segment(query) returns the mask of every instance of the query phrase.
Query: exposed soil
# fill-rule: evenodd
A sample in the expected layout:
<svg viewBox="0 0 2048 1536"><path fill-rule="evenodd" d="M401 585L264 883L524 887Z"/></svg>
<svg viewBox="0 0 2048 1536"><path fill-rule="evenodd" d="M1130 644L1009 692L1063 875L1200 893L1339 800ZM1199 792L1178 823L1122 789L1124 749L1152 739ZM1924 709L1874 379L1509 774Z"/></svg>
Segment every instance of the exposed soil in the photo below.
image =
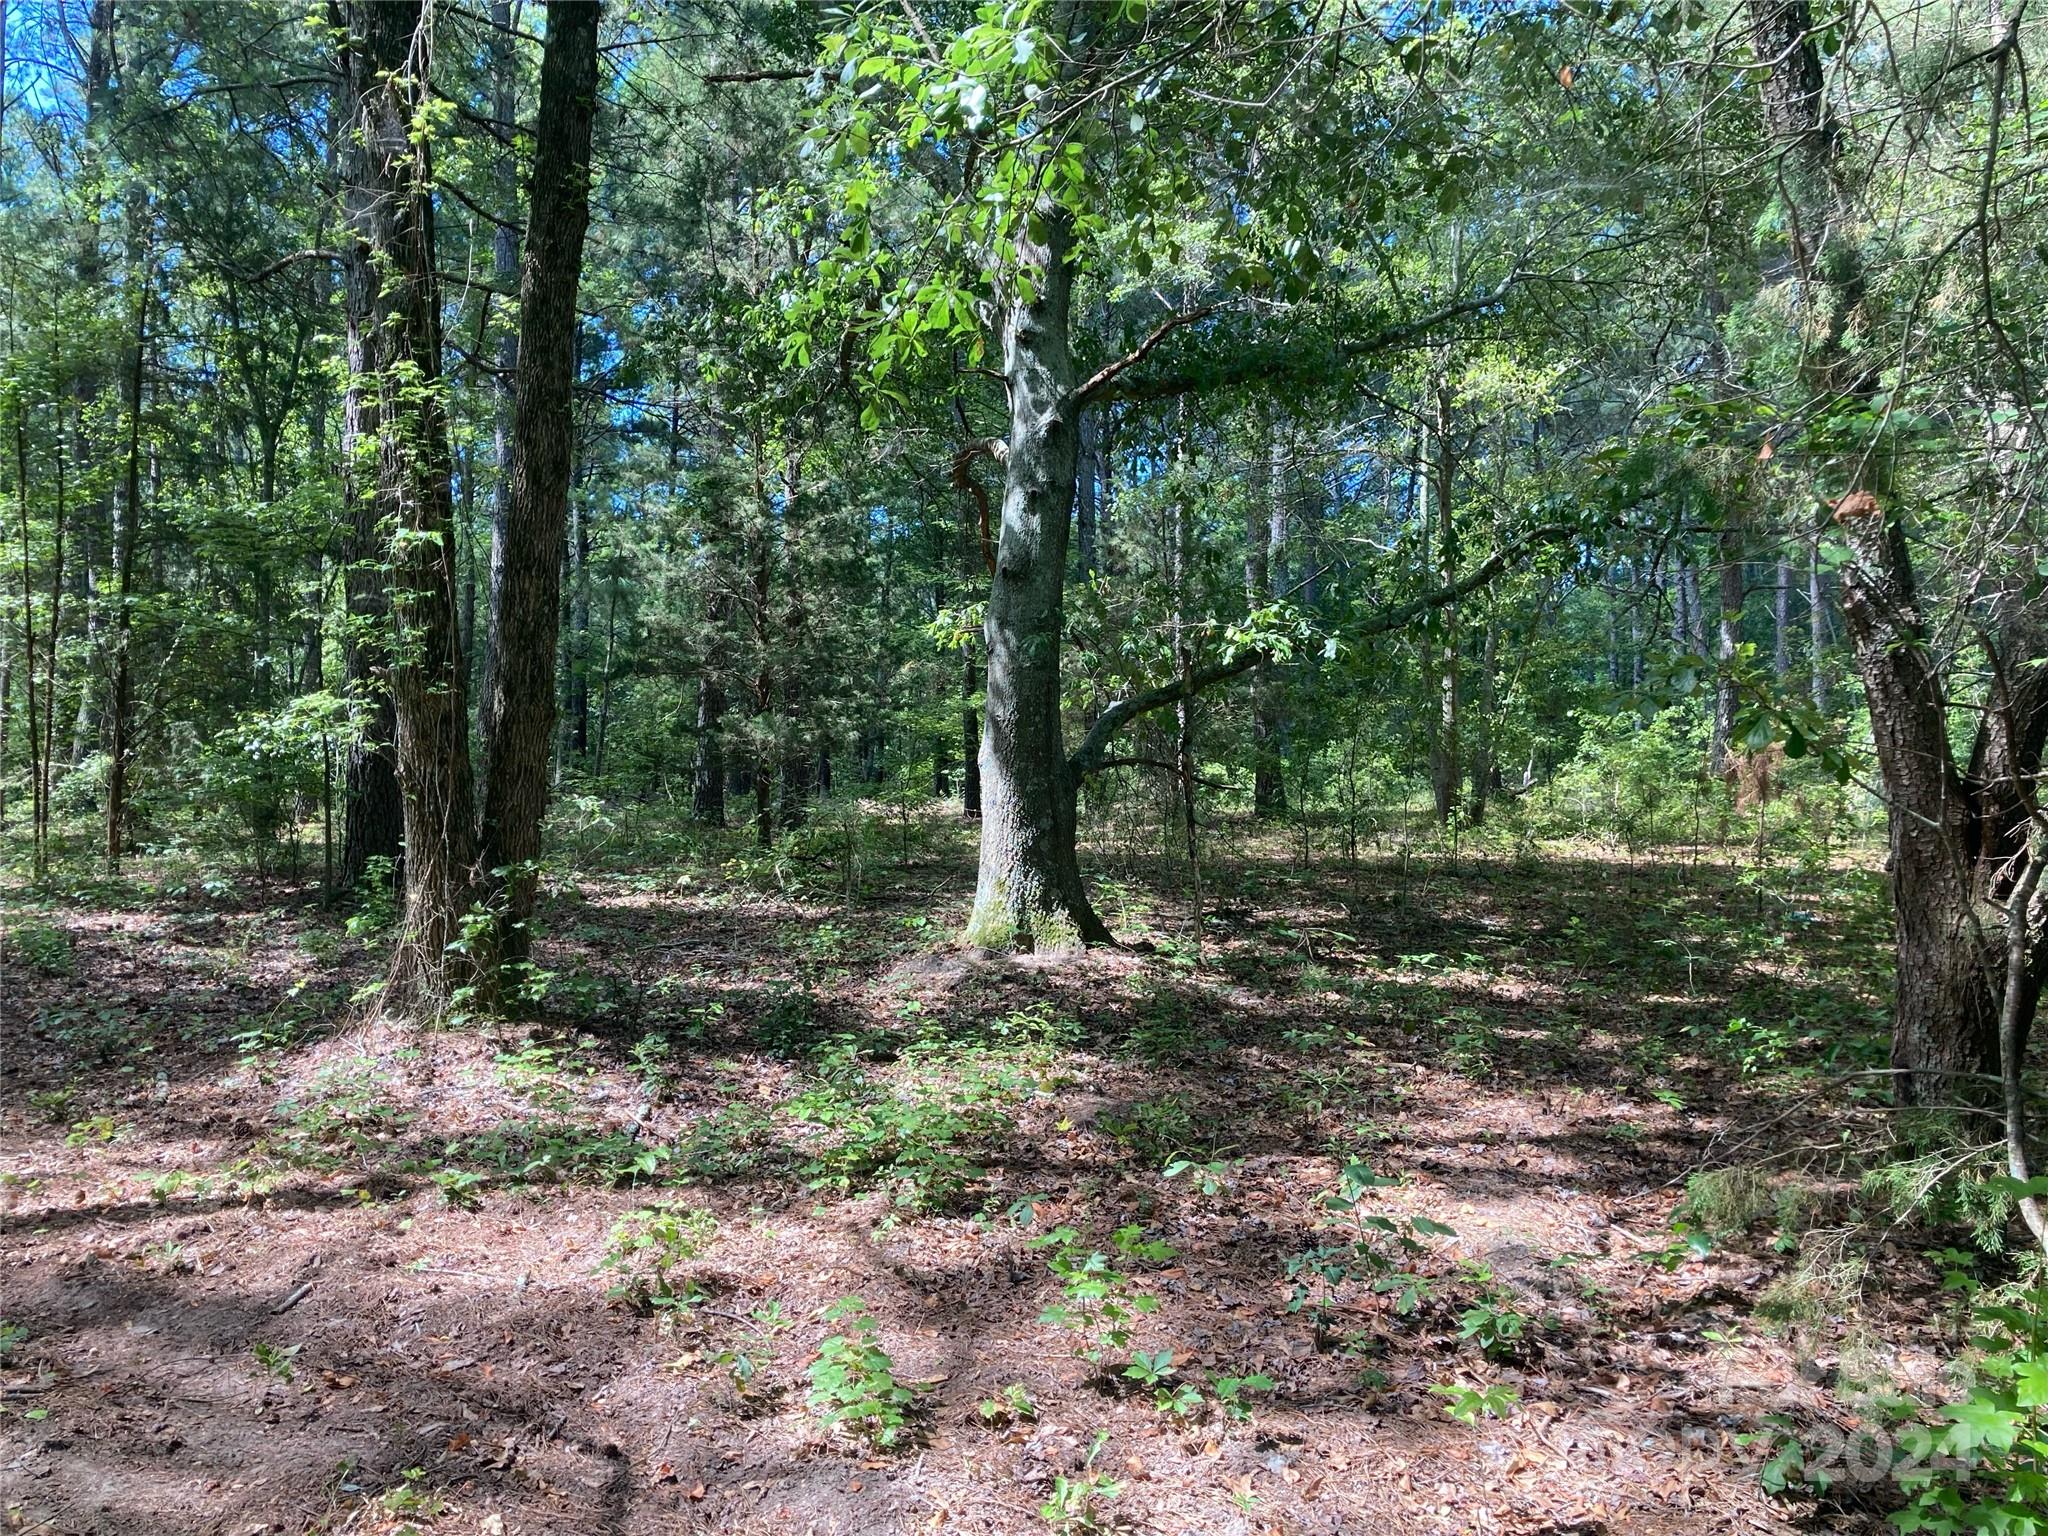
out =
<svg viewBox="0 0 2048 1536"><path fill-rule="evenodd" d="M1054 964L949 951L971 883L964 844L874 872L859 900L764 895L698 869L584 878L554 895L540 957L557 975L537 1024L424 1032L364 1017L379 955L291 889L251 883L218 903L126 900L45 917L70 935L70 975L9 948L0 1003L0 1169L5 1175L0 1315L22 1331L0 1376L0 1480L10 1529L55 1533L1048 1531L1040 1507L1087 1462L1122 1488L1095 1508L1104 1525L1158 1532L1689 1532L1875 1528L1885 1492L1822 1510L1765 1497L1745 1435L1773 1413L1820 1420L1845 1338L1905 1376L1931 1369L1921 1245L1902 1236L1844 1308L1774 1328L1751 1313L1795 1259L1774 1249L1769 1218L1695 1256L1671 1227L1693 1169L1776 1158L1825 1182L1828 1104L1779 1072L1871 1027L1884 982L1879 897L1868 874L1829 874L1829 906L1764 912L1729 872L1598 860L1299 869L1277 851L1231 869L1196 961L1180 908L1137 885L1108 914L1144 947ZM1063 1224L1089 1249L1129 1222L1174 1251L1122 1267L1158 1303L1131 1340L1204 1394L1187 1416L1075 1357L1075 1333L1040 1318L1060 1288L1036 1239ZM1360 1282L1339 1288L1324 1322L1290 1306L1289 1258L1337 1237L1322 1201L1354 1159L1399 1182L1366 1192L1364 1211L1449 1226L1403 1262L1431 1286L1413 1310ZM901 1379L920 1388L902 1444L876 1449L806 1406L826 1308L862 1296ZM638 1310L600 1267L614 1221L657 1199L713 1212L716 1236L671 1276L692 1305ZM967 1106L960 1136L924 1121L880 1162L830 1154L851 1132L791 1113L832 1082ZM1486 1294L1529 1323L1489 1360L1459 1321ZM1438 1387L1513 1388L1501 1414L1458 1423ZM1217 1411L1213 1378L1271 1378L1242 1423ZM980 1410L1016 1382L1036 1418ZM1731 1017L1772 1026L1761 1047Z"/></svg>

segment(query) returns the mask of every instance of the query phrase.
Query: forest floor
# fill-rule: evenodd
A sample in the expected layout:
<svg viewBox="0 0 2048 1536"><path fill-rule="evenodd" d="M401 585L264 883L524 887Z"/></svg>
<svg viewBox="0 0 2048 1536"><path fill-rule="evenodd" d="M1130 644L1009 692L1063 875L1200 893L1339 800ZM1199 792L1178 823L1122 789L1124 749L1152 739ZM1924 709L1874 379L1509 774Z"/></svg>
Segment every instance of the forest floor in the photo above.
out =
<svg viewBox="0 0 2048 1536"><path fill-rule="evenodd" d="M1885 988L1882 888L1867 866L1820 871L1808 898L1761 897L1735 866L1578 853L1311 863L1234 828L1198 952L1181 897L1130 874L1097 887L1127 948L1054 964L954 950L973 874L966 835L932 824L857 869L717 863L612 869L595 853L552 894L539 958L554 974L537 1023L421 1031L364 1019L382 954L291 884L257 880L93 886L31 912L18 888L0 1003L0 1489L9 1530L59 1533L286 1532L1684 1532L1876 1529L1893 1487L1850 1486L1826 1506L1769 1498L1758 1483L1766 1419L1841 1424L1853 1382L1928 1378L1952 1343L1923 1232L1842 1240L1840 1070L1869 1061ZM833 1302L860 1296L907 1400L894 1445L826 1421L809 1397ZM1765 1167L1693 1187L1701 1169Z"/></svg>

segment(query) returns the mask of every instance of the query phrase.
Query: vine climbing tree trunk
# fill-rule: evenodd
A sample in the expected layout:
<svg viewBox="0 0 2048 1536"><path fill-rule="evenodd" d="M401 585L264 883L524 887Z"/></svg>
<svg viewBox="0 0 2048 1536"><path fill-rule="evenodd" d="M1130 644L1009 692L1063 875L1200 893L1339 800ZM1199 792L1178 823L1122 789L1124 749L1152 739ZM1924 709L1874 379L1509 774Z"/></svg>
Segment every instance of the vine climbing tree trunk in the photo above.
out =
<svg viewBox="0 0 2048 1536"><path fill-rule="evenodd" d="M483 959L463 922L477 889L476 828L464 674L457 632L449 438L441 373L440 303L434 256L433 177L428 140L414 131L428 102L433 31L422 0L347 0L340 45L350 136L350 235L371 285L362 359L377 415L374 501L380 527L389 529L393 633L389 672L406 854L404 923L393 956L385 999L438 1014L476 975Z"/></svg>

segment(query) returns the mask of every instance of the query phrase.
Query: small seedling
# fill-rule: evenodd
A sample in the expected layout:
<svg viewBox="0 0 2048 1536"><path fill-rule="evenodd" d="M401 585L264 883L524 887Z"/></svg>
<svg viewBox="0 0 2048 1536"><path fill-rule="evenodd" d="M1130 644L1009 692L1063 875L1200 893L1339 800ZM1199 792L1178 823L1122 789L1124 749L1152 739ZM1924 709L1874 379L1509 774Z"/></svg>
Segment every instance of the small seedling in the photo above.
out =
<svg viewBox="0 0 2048 1536"><path fill-rule="evenodd" d="M1175 1252L1166 1242L1145 1239L1142 1228L1133 1223L1118 1230L1112 1237L1113 1254L1084 1249L1074 1228L1062 1226L1033 1240L1030 1246L1054 1250L1048 1264L1062 1286L1062 1299L1044 1309L1040 1319L1078 1333L1077 1355L1109 1373L1130 1342L1136 1318L1158 1310L1158 1298L1138 1292L1133 1278L1115 1266L1118 1259L1164 1262Z"/></svg>
<svg viewBox="0 0 2048 1536"><path fill-rule="evenodd" d="M449 1208L474 1211L481 1202L481 1192L488 1182L485 1176L471 1171L449 1168L434 1171L429 1178L439 1191L442 1203Z"/></svg>
<svg viewBox="0 0 2048 1536"><path fill-rule="evenodd" d="M1466 1277L1479 1288L1479 1295L1474 1305L1460 1315L1459 1338L1477 1342L1488 1358L1501 1359L1518 1355L1523 1348L1529 1320L1513 1303L1512 1294L1495 1283L1492 1273L1486 1266L1467 1261L1464 1266Z"/></svg>
<svg viewBox="0 0 2048 1536"><path fill-rule="evenodd" d="M1445 1410L1448 1416L1464 1424L1476 1426L1481 1417L1502 1417L1519 1402L1519 1391L1504 1383L1494 1383L1481 1388L1468 1387L1461 1384L1433 1385L1429 1391L1446 1399Z"/></svg>
<svg viewBox="0 0 2048 1536"><path fill-rule="evenodd" d="M1108 1431L1098 1431L1080 1471L1072 1475L1062 1473L1056 1476L1050 1496L1039 1508L1040 1516L1059 1531L1067 1533L1092 1533L1107 1529L1109 1515L1104 1505L1120 1496L1124 1489L1123 1484L1094 1469L1094 1464L1108 1440Z"/></svg>
<svg viewBox="0 0 2048 1536"><path fill-rule="evenodd" d="M295 1377L294 1362L304 1345L300 1344L285 1346L260 1341L252 1346L252 1355L260 1366L270 1374L284 1382L290 1383Z"/></svg>
<svg viewBox="0 0 2048 1536"><path fill-rule="evenodd" d="M687 1280L679 1282L674 1272L682 1264L699 1256L713 1241L718 1226L715 1217L706 1209L671 1204L642 1207L622 1218L613 1226L599 1270L614 1272L616 1279L607 1294L612 1301L646 1309L671 1310L687 1308L698 1299L698 1290Z"/></svg>
<svg viewBox="0 0 2048 1536"><path fill-rule="evenodd" d="M1271 1393L1275 1387L1273 1380L1264 1374L1254 1374L1243 1377L1220 1377L1213 1382L1219 1407L1226 1418L1237 1423L1249 1422L1253 1412L1245 1399L1248 1393Z"/></svg>
<svg viewBox="0 0 2048 1536"><path fill-rule="evenodd" d="M413 1467L402 1470L400 1484L384 1493L378 1501L385 1512L393 1515L416 1516L431 1519L446 1511L448 1503L440 1494L421 1486L425 1476L424 1468Z"/></svg>
<svg viewBox="0 0 2048 1536"><path fill-rule="evenodd" d="M1038 1413L1037 1406L1022 1383L1012 1382L977 1405L977 1412L983 1421L998 1426L1015 1423L1036 1421Z"/></svg>
<svg viewBox="0 0 2048 1536"><path fill-rule="evenodd" d="M847 1428L881 1449L896 1446L906 1433L908 1412L915 1399L915 1390L896 1379L893 1360L878 1342L879 1329L861 1297L846 1297L828 1309L825 1320L841 1324L840 1330L827 1336L809 1372L812 1389L807 1400L827 1423Z"/></svg>

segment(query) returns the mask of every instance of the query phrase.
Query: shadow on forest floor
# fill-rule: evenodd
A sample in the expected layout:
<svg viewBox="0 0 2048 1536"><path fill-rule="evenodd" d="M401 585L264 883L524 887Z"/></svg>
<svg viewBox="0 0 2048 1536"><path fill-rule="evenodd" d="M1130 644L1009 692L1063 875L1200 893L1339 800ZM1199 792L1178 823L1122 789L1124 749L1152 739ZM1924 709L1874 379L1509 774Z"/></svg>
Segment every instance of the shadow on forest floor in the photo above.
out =
<svg viewBox="0 0 2048 1536"><path fill-rule="evenodd" d="M1199 948L1173 895L1129 877L1104 884L1130 948L1052 964L952 951L970 870L953 852L863 867L858 896L827 866L820 887L762 891L699 868L585 873L551 894L538 959L552 976L537 1020L426 1031L362 1017L381 955L288 887L249 882L219 909L127 891L54 909L63 963L9 977L0 1114L8 1256L0 1487L24 1526L58 1531L469 1530L496 1514L507 1531L1033 1531L1041 1503L1096 1469L1122 1486L1103 1512L1150 1530L1792 1530L1816 1511L1764 1498L1739 1436L1771 1414L1826 1415L1825 1381L1849 1345L1905 1374L1928 1363L1913 1332L1928 1280L1906 1247L1884 1256L1862 1301L1774 1330L1756 1308L1800 1263L1761 1226L1673 1256L1685 1177L1747 1139L1750 1162L1805 1144L1823 1119L1818 1073L1871 1059L1884 949L1872 880L1851 868L1799 901L1766 905L1725 870L1621 869L1596 857L1302 866L1252 834L1216 878ZM832 1302L859 1295L912 1398L905 1449L864 1448L805 1403ZM1359 1164L1375 1171L1354 1223L1323 1200ZM1471 1337L1474 1312L1519 1320L1489 1356ZM1497 1395L1474 1425L1446 1416L1456 1390ZM1144 1296L1129 1332L1093 1313ZM1063 1295L1059 1268L1078 1266L1102 1288Z"/></svg>

